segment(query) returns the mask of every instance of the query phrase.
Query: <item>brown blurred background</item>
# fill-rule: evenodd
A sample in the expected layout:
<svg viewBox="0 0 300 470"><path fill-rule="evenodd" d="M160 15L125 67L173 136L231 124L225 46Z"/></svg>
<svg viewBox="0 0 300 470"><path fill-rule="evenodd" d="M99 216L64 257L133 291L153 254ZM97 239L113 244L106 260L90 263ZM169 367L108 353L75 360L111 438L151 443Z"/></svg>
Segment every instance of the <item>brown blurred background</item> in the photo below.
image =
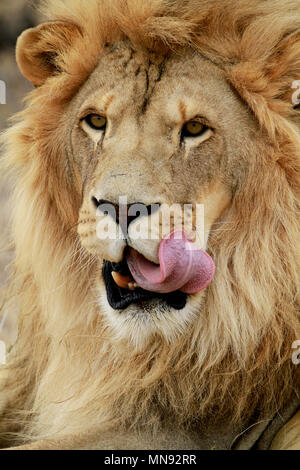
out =
<svg viewBox="0 0 300 470"><path fill-rule="evenodd" d="M37 0L0 0L0 80L4 81L6 85L6 104L0 104L0 133L9 125L9 117L22 108L22 100L24 96L32 87L22 76L18 70L15 59L15 48L16 40L20 33L24 30L35 25L38 21L38 14L34 8ZM9 241L9 218L10 210L9 197L14 182L8 182L0 175L0 272L0 306L2 301L3 291L8 278L10 269L5 267L10 263L13 258L13 251L5 249ZM13 343L16 335L16 317L3 318L3 313L0 309L0 340L4 340L8 346Z"/></svg>

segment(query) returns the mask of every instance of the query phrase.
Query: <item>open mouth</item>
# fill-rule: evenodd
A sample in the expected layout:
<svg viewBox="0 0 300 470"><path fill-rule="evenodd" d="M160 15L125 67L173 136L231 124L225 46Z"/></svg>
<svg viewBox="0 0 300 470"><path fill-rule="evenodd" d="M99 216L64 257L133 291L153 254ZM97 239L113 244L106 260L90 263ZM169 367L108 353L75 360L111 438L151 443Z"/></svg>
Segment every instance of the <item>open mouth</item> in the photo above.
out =
<svg viewBox="0 0 300 470"><path fill-rule="evenodd" d="M212 258L204 251L198 248L196 244L188 238L184 230L180 229L172 232L161 240L158 253L159 264L154 264L133 248L128 247L122 262L118 263L104 262L103 271L103 277L105 281L108 301L112 308L119 310L125 309L132 303L136 304L154 299L161 299L170 307L179 310L185 307L187 300L187 295L199 292L206 288L213 279L215 268Z"/></svg>
<svg viewBox="0 0 300 470"><path fill-rule="evenodd" d="M119 287L113 278L112 273L118 273L125 277L131 277L131 275L125 256L121 263L112 263L104 260L103 269L103 276L105 283L108 302L113 309L118 310L124 310L132 304L138 304L141 302L150 301L154 299L160 299L165 302L168 306L177 310L181 310L185 307L187 300L187 294L179 290L172 292L166 294L148 291L140 287L138 287L133 290Z"/></svg>

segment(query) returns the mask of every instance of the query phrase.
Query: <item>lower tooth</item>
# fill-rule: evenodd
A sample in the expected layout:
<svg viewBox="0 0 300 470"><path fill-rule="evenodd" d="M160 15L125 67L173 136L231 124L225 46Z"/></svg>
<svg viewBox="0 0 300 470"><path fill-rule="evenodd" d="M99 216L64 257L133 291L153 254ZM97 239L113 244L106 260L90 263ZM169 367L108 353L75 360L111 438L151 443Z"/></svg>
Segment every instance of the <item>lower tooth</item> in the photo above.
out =
<svg viewBox="0 0 300 470"><path fill-rule="evenodd" d="M137 283L133 281L132 277L128 276L124 276L118 273L113 271L111 274L116 284L120 287L125 289L134 290L138 287L139 287Z"/></svg>
<svg viewBox="0 0 300 470"><path fill-rule="evenodd" d="M135 282L131 282L133 283L129 283L128 286L130 290L136 290L134 289L141 287Z"/></svg>

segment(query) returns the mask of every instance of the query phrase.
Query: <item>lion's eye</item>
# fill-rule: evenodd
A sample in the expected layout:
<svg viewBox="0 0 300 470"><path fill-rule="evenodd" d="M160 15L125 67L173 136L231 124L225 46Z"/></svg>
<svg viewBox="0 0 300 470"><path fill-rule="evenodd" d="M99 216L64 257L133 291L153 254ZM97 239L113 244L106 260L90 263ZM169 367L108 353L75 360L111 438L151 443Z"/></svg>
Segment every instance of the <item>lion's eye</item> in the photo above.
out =
<svg viewBox="0 0 300 470"><path fill-rule="evenodd" d="M183 126L182 131L182 137L197 137L202 135L208 128L207 126L206 126L202 123L198 121L189 121Z"/></svg>
<svg viewBox="0 0 300 470"><path fill-rule="evenodd" d="M99 115L95 114L91 114L87 116L86 115L85 121L90 127L96 130L105 130L107 124L107 120L106 117Z"/></svg>

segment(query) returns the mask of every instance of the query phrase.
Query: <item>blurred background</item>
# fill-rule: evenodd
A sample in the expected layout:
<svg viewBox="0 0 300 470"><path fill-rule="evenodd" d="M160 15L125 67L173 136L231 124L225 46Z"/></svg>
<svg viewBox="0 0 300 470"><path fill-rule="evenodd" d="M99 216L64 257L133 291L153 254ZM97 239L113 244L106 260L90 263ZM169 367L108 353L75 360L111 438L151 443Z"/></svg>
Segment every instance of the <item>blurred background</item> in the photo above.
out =
<svg viewBox="0 0 300 470"><path fill-rule="evenodd" d="M22 109L23 104L22 101L27 92L31 90L33 86L22 77L18 70L15 59L15 46L17 38L22 31L33 26L39 21L38 14L34 7L38 0L0 0L0 80L4 81L6 85L6 104L0 104L0 134L9 124L9 118L16 112ZM9 196L14 182L8 182L0 174L0 287L0 306L2 302L3 294L10 270L9 264L13 258L13 251L6 248L10 240L9 233L9 219L10 211ZM16 318L11 317L5 318L5 312L0 311L0 340L5 341L8 348L14 342L16 334Z"/></svg>

